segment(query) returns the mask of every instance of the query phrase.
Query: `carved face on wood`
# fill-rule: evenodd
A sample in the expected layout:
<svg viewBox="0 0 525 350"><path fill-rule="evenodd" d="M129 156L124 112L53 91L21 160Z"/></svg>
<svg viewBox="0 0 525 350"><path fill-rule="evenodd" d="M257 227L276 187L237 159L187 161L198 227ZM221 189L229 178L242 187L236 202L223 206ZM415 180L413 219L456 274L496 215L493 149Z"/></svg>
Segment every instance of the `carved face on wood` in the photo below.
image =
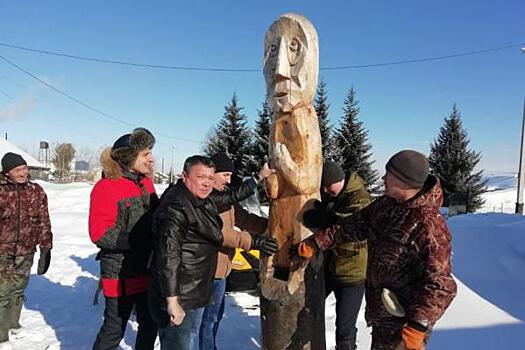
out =
<svg viewBox="0 0 525 350"><path fill-rule="evenodd" d="M316 31L311 23L303 16L296 14L286 14L279 17L270 27L266 33L264 47L264 72L267 88L267 100L272 106L274 111L287 112L301 103L305 105L311 104L317 87L319 56L318 40Z"/></svg>

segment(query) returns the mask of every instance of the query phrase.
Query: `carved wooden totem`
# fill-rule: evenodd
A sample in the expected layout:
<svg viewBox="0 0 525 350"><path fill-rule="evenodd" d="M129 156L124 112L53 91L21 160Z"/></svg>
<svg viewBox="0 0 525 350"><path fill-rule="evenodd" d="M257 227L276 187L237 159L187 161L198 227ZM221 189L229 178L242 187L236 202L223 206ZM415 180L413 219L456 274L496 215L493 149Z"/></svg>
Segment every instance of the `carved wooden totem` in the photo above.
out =
<svg viewBox="0 0 525 350"><path fill-rule="evenodd" d="M267 99L274 109L269 144L270 165L277 171L267 179L267 189L270 200L269 230L279 243L279 250L274 256L263 259L261 274L261 293L262 348L270 350L297 349L325 349L324 328L324 283L322 273L303 262L289 260L288 252L291 245L299 242L313 233L302 224L302 214L306 209L310 209L316 199L320 198L320 185L322 169L322 147L317 115L312 104L317 85L319 53L317 34L312 24L303 16L296 14L286 14L279 17L267 31L264 44L264 72L267 88Z"/></svg>

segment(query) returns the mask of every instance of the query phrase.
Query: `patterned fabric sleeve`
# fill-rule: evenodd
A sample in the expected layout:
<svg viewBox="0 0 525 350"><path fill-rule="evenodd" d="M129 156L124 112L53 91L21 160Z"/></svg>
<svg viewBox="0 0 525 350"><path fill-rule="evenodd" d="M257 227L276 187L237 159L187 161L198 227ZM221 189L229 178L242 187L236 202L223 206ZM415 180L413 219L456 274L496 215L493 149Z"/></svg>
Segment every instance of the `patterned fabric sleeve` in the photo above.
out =
<svg viewBox="0 0 525 350"><path fill-rule="evenodd" d="M410 306L408 313L408 318L427 327L432 327L443 314L454 298L457 291L457 286L451 274L451 264L450 260L451 248L451 241L450 234L443 219L438 218L438 220L426 220L422 227L422 232L418 235L420 238L417 243L420 248L420 256L423 266L423 275L420 281L421 286L415 300Z"/></svg>
<svg viewBox="0 0 525 350"><path fill-rule="evenodd" d="M40 226L41 224L39 243L40 248L48 249L52 249L52 238L53 238L51 229L51 225L48 208L48 203L47 196L42 188L39 185L38 188L41 192L41 198L39 202L39 206Z"/></svg>

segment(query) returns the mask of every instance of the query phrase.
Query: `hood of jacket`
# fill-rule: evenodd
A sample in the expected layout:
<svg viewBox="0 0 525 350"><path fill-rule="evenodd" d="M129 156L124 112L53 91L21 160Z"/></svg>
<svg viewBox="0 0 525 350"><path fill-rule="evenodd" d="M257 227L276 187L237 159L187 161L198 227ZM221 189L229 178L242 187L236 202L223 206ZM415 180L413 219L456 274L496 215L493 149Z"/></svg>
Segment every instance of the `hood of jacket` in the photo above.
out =
<svg viewBox="0 0 525 350"><path fill-rule="evenodd" d="M434 175L428 175L428 176L423 187L417 195L411 199L405 202L407 206L413 208L424 207L435 210L439 211L440 208L443 202L444 197L442 188L440 182L439 178Z"/></svg>
<svg viewBox="0 0 525 350"><path fill-rule="evenodd" d="M100 162L103 170L104 178L115 179L113 180L120 178L123 174L122 168L111 156L111 147L106 147L101 153L100 158Z"/></svg>

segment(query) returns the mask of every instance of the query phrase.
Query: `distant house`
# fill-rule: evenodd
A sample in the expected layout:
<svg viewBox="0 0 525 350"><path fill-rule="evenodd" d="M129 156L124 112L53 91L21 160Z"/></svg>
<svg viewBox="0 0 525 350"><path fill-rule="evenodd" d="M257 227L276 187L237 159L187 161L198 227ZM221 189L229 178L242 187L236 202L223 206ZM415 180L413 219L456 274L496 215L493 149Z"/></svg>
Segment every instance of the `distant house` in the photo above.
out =
<svg viewBox="0 0 525 350"><path fill-rule="evenodd" d="M10 152L15 153L21 155L25 159L27 163L29 168L33 170L50 170L49 166L47 166L40 162L32 156L6 140L0 137L0 159L5 155L3 154Z"/></svg>
<svg viewBox="0 0 525 350"><path fill-rule="evenodd" d="M85 171L85 172L89 171L89 162L85 161L75 161L75 165L74 167L75 171Z"/></svg>

